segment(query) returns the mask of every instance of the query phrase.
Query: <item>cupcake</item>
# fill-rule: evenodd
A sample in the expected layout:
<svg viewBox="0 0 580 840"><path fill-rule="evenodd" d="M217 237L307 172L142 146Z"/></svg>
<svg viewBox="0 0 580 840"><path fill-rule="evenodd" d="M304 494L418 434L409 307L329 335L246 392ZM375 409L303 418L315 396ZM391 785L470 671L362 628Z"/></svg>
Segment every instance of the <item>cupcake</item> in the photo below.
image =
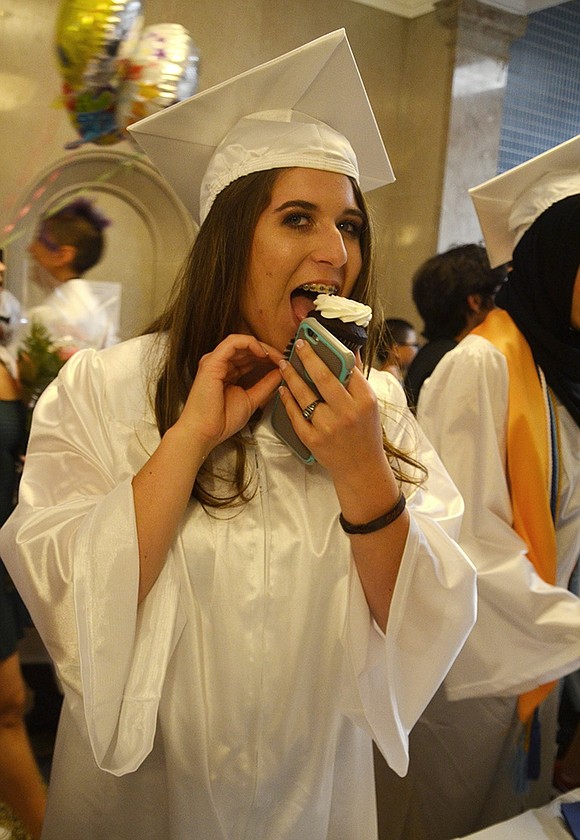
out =
<svg viewBox="0 0 580 840"><path fill-rule="evenodd" d="M367 341L367 327L372 317L372 311L370 307L357 301L337 295L332 295L321 293L314 299L314 307L307 316L313 318L327 329L347 347L353 352L360 351Z"/></svg>

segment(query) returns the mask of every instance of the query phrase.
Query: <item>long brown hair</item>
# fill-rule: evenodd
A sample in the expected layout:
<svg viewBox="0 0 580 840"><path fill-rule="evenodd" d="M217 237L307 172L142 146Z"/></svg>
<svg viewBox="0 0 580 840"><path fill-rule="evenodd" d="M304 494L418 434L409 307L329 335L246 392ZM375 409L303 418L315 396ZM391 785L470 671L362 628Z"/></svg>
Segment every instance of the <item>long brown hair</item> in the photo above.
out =
<svg viewBox="0 0 580 840"><path fill-rule="evenodd" d="M270 202L274 184L282 169L251 173L235 181L219 193L195 240L188 258L178 277L167 310L144 332L167 335L167 346L156 387L154 406L158 428L161 436L177 421L196 374L201 357L210 352L228 335L237 331L241 320L241 300L248 273L253 236L259 218ZM246 473L246 448L249 442L239 433L232 438L236 454L236 468L231 478L232 492L225 497L216 497L203 487L203 475L211 474L211 458L206 461L195 482L193 496L209 507L222 507L243 502L250 498L249 487L251 482ZM352 182L358 204L368 220L361 234L362 269L350 296L375 308L377 303L372 226L364 198L357 184ZM402 473L399 462L422 469L410 456L395 449L385 439L385 449L399 480L414 481ZM371 327L363 361L369 366L373 358L378 337L376 328ZM376 317L371 324L381 322Z"/></svg>

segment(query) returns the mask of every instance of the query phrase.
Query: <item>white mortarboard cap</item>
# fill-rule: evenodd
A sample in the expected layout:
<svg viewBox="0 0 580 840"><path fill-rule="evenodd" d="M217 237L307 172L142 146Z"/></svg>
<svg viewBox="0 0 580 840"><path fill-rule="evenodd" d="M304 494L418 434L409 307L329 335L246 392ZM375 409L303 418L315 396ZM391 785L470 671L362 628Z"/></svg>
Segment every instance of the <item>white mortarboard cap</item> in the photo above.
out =
<svg viewBox="0 0 580 840"><path fill-rule="evenodd" d="M580 135L573 138L482 184L469 190L480 222L491 267L511 261L514 248L524 234L538 217L553 204L569 196L580 193Z"/></svg>
<svg viewBox="0 0 580 840"><path fill-rule="evenodd" d="M345 32L342 28L129 126L129 130L196 219L204 219L216 195L229 183L250 172L290 166L300 166L340 172L355 177L364 193L394 181L394 175L371 107Z"/></svg>

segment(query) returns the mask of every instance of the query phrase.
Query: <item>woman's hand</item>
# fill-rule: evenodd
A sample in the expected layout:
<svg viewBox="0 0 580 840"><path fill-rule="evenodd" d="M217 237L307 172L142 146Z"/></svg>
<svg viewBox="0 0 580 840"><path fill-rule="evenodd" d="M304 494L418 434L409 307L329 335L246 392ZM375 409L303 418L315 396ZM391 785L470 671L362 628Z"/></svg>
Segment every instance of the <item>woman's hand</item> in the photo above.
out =
<svg viewBox="0 0 580 840"><path fill-rule="evenodd" d="M211 352L201 358L197 373L181 416L175 425L187 426L190 433L195 436L204 450L204 458L214 448L244 427L254 412L268 401L279 384L281 375L277 364L282 358L282 354L274 348L260 343L256 338L247 335L235 334L227 337Z"/></svg>
<svg viewBox="0 0 580 840"><path fill-rule="evenodd" d="M364 468L368 461L383 457L382 430L376 395L357 366L353 371L346 388L335 376L307 342L296 343L296 351L324 401L318 404L309 420L304 418L302 411L318 397L289 363L281 362L281 368L286 386L281 389L280 394L295 431L303 442L313 453L317 461L337 477L343 472L351 473Z"/></svg>
<svg viewBox="0 0 580 840"><path fill-rule="evenodd" d="M199 368L180 418L164 435L158 447L133 480L133 487L138 535L140 562L139 602L146 597L162 569L188 503L197 474L207 455L219 444L243 428L257 408L265 404L280 383L280 371L276 365L283 355L274 348L263 345L254 337L246 335L230 335L200 361Z"/></svg>

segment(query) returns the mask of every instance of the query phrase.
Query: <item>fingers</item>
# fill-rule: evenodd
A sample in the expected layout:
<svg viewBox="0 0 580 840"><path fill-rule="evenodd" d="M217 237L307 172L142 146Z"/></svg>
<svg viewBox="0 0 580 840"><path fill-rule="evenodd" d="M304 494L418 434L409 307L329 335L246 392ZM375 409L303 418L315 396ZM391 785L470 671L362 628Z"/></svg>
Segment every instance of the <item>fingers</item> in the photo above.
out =
<svg viewBox="0 0 580 840"><path fill-rule="evenodd" d="M357 470L368 455L368 451L382 453L382 437L380 417L376 397L363 373L357 367L353 370L346 387L336 377L308 344L308 342L296 350L313 384L305 382L289 362L281 361L280 366L285 386L279 389L280 397L296 432L305 445L312 451L318 462L332 471L343 469ZM358 447L336 447L339 440L359 441ZM320 396L323 402L316 402Z"/></svg>
<svg viewBox="0 0 580 840"><path fill-rule="evenodd" d="M281 381L281 374L279 370L275 369L267 373L253 385L247 389L247 396L252 406L251 413L258 408L263 408L280 385Z"/></svg>
<svg viewBox="0 0 580 840"><path fill-rule="evenodd" d="M256 359L264 359L269 358L276 364L284 355L278 350L272 346L260 341L253 336L242 334L231 334L219 344L214 352L218 351L243 357L244 355L251 356Z"/></svg>
<svg viewBox="0 0 580 840"><path fill-rule="evenodd" d="M335 375L317 355L307 342L297 341L296 351L312 382L305 381L290 363L284 360L279 364L285 386L280 389L280 396L295 429L300 437L310 436L312 431L307 428L314 422L314 412L317 412L317 428L327 425L321 422L323 414L327 423L335 422L331 415L344 413L351 407L352 399Z"/></svg>
<svg viewBox="0 0 580 840"><path fill-rule="evenodd" d="M238 363L243 363L244 360L248 361L260 359L264 360L270 358L275 364L284 356L275 348L259 341L254 337L249 335L237 334L231 334L218 344L213 350L201 357L200 364L207 359L220 360L234 360Z"/></svg>
<svg viewBox="0 0 580 840"><path fill-rule="evenodd" d="M289 388L299 405L304 408L312 402L315 398L322 397L323 401L329 403L339 401L349 402L350 396L347 390L350 385L345 386L321 359L317 355L308 342L297 341L295 350L314 385L319 393L315 391L311 384L303 380L290 363L280 363L283 376Z"/></svg>
<svg viewBox="0 0 580 840"><path fill-rule="evenodd" d="M245 425L256 409L264 407L280 384L281 374L278 364L283 358L283 354L275 348L259 341L253 336L241 334L231 334L219 343L214 350L200 358L197 372L180 419L190 427L197 429L200 436L211 441L213 447L225 440Z"/></svg>
<svg viewBox="0 0 580 840"><path fill-rule="evenodd" d="M283 356L277 349L260 342L254 336L239 334L232 334L217 345L215 349L201 357L198 368L198 375L216 381L221 381L225 384L234 383L255 369L261 366L276 365Z"/></svg>

